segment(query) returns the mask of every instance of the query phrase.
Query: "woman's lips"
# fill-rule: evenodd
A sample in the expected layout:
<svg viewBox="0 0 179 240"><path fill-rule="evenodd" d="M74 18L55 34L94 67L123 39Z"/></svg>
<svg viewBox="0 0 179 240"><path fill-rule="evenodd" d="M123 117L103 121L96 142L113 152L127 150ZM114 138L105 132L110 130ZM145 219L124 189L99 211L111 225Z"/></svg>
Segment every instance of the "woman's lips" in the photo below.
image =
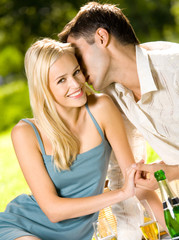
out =
<svg viewBox="0 0 179 240"><path fill-rule="evenodd" d="M81 89L73 93L68 95L68 97L73 98L78 98L82 96L83 94L83 90Z"/></svg>

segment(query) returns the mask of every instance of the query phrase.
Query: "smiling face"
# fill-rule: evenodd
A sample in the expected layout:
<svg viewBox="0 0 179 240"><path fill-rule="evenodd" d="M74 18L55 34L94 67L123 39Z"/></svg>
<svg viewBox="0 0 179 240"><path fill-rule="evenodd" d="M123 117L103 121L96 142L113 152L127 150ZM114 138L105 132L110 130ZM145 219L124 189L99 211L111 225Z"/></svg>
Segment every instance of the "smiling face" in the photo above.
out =
<svg viewBox="0 0 179 240"><path fill-rule="evenodd" d="M81 70L77 60L73 53L65 53L57 59L50 68L49 71L49 87L52 94L55 100L56 104L57 110L65 109L75 107L79 107L83 106L86 102L87 101L87 97L85 91L85 78Z"/></svg>
<svg viewBox="0 0 179 240"><path fill-rule="evenodd" d="M76 39L74 37L70 36L68 38L68 42L73 44L77 49L77 55L79 55L82 62L80 63L83 67L88 84L92 84L94 89L98 91L103 89L109 85L110 84L109 71L110 63L110 59L106 49L107 48L101 47L95 43L93 44L88 44L86 40L84 38L80 38Z"/></svg>

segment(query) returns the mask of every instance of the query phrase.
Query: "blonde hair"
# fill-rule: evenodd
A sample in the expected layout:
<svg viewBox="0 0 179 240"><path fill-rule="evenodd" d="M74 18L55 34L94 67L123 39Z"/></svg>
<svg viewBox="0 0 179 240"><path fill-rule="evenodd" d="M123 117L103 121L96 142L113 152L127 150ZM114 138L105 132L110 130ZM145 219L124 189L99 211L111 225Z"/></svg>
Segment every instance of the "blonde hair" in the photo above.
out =
<svg viewBox="0 0 179 240"><path fill-rule="evenodd" d="M30 47L26 53L25 58L25 69L29 88L30 102L34 117L38 124L41 130L45 133L47 137L50 141L52 145L54 163L58 170L68 170L76 158L76 156L79 152L79 142L78 140L67 127L65 123L60 117L56 110L56 109L53 97L49 90L49 69L58 58L65 53L69 52L74 54L75 50L69 43L61 43L57 41L51 39L45 38L36 42ZM85 91L89 94L93 92L88 86Z"/></svg>

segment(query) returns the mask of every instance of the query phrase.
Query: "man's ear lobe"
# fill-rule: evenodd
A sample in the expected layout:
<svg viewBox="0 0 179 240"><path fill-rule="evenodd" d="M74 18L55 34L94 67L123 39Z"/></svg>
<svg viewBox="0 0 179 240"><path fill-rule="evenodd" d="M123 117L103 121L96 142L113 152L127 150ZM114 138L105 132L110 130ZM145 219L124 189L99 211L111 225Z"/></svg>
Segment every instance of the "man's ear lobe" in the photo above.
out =
<svg viewBox="0 0 179 240"><path fill-rule="evenodd" d="M105 47L108 45L109 41L109 34L107 30L103 28L98 28L96 31L95 35L95 39L96 43L97 43L104 46Z"/></svg>

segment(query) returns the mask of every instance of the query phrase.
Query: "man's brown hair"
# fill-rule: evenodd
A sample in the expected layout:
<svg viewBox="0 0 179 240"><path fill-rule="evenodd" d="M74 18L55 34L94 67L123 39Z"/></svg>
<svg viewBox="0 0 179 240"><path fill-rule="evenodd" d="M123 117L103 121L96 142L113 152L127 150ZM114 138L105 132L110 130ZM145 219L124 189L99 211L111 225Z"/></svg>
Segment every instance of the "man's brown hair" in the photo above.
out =
<svg viewBox="0 0 179 240"><path fill-rule="evenodd" d="M77 14L64 28L61 33L57 34L61 42L66 42L69 35L77 39L81 37L85 39L89 44L94 44L94 34L98 28L103 28L107 30L109 34L111 34L122 44L135 44L133 45L140 44L131 25L129 21L126 16L122 13L121 9L114 5L108 4L102 4L95 2L90 2L80 8L80 10Z"/></svg>

